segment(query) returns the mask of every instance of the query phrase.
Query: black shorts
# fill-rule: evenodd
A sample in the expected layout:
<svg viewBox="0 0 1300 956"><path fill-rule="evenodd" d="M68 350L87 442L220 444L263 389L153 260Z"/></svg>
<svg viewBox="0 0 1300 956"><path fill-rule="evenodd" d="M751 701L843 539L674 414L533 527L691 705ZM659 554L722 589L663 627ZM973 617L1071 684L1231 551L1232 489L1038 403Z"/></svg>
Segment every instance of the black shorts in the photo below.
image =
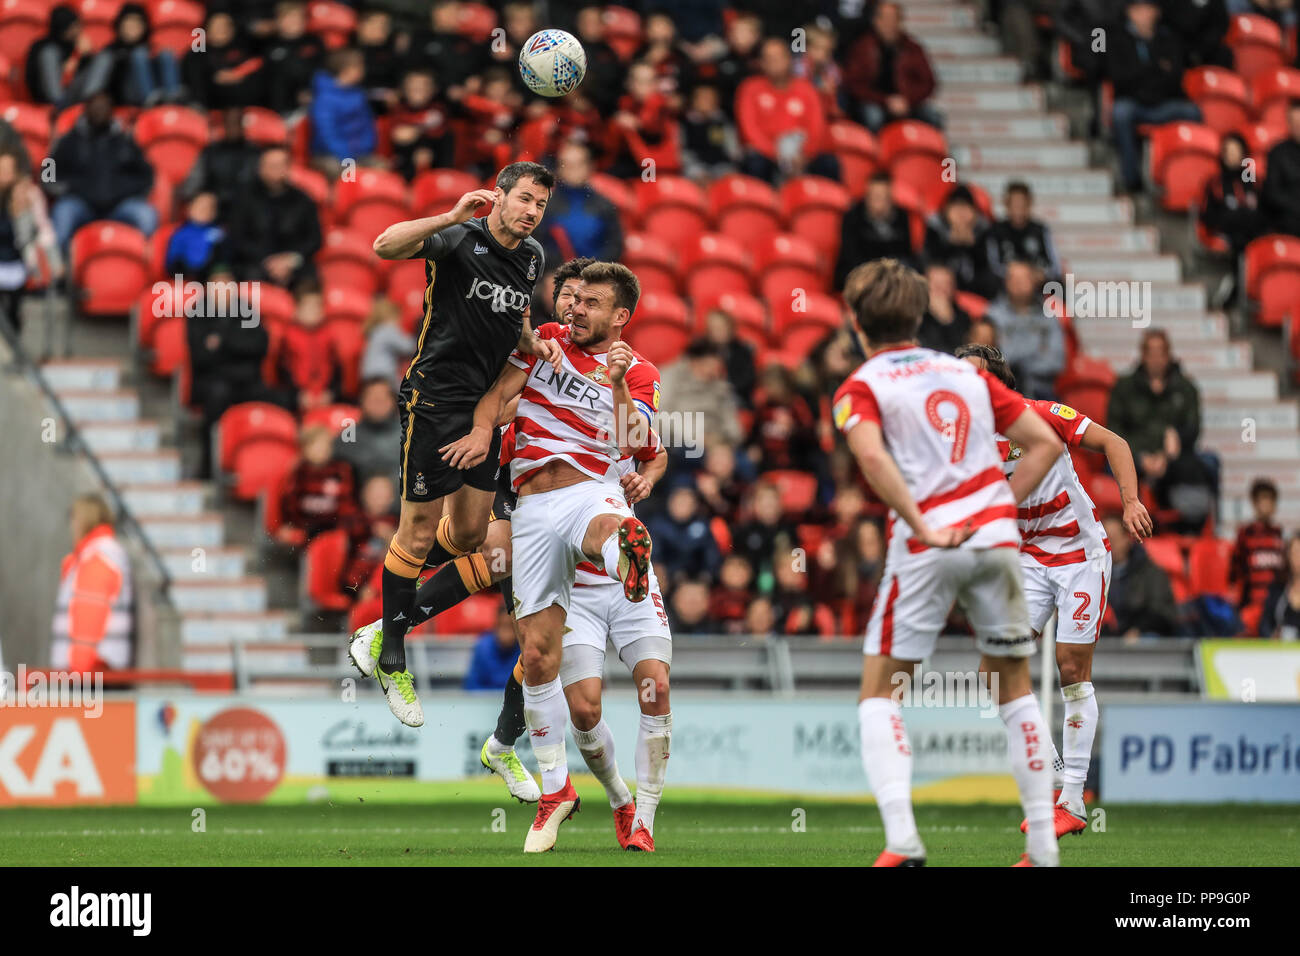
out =
<svg viewBox="0 0 1300 956"><path fill-rule="evenodd" d="M509 466L504 466L499 469L496 487L496 495L492 507L491 520L511 520L512 514L517 504L518 496L512 486Z"/></svg>
<svg viewBox="0 0 1300 956"><path fill-rule="evenodd" d="M460 470L443 461L440 448L465 436L472 430L473 405L450 408L444 405L438 406L421 398L419 392L404 383L399 408L401 427L400 468L400 490L402 499L417 502L434 500L456 491L463 485L489 492L496 491L500 454L500 433L494 428L492 442L487 458L475 468Z"/></svg>

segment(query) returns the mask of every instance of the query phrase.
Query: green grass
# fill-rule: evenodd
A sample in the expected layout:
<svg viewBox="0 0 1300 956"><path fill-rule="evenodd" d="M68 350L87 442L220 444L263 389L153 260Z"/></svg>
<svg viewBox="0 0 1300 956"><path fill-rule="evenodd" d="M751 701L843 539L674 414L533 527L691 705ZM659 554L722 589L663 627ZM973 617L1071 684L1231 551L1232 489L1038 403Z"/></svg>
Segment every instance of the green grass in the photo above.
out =
<svg viewBox="0 0 1300 956"><path fill-rule="evenodd" d="M0 865L346 865L738 865L864 865L882 848L883 835L877 810L869 803L749 796L730 801L713 794L670 793L658 813L656 855L622 853L615 844L609 808L595 785L585 785L583 810L562 828L556 853L527 858L520 852L534 810L478 791L423 805L381 803L354 797L304 806L207 806L205 833L191 832L192 808L3 809L0 813ZM1090 831L1063 841L1062 864L1080 866L1296 865L1297 814L1292 806L1105 807L1105 832ZM1023 848L1018 807L979 804L954 806L920 805L915 813L933 865L1004 866L1016 861ZM806 832L792 829L797 807L806 813Z"/></svg>

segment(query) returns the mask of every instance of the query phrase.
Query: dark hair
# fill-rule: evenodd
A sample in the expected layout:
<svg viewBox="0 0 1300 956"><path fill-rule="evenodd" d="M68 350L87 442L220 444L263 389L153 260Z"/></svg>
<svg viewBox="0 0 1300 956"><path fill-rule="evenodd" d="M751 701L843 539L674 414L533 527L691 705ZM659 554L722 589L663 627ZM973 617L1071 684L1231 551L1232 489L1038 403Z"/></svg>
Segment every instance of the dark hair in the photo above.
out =
<svg viewBox="0 0 1300 956"><path fill-rule="evenodd" d="M381 385L387 388L390 394L394 394L393 384L388 377L375 375L367 377L361 381L358 387L358 395L377 385Z"/></svg>
<svg viewBox="0 0 1300 956"><path fill-rule="evenodd" d="M614 308L626 308L630 313L634 312L640 296L640 284L632 270L620 263L596 261L582 268L581 277L584 284L608 284L614 289Z"/></svg>
<svg viewBox="0 0 1300 956"><path fill-rule="evenodd" d="M1140 350L1144 350L1147 344L1153 340L1158 339L1164 343L1167 351L1172 352L1172 344L1168 334L1163 328L1148 328L1143 334L1140 340Z"/></svg>
<svg viewBox="0 0 1300 956"><path fill-rule="evenodd" d="M553 293L552 306L554 307L564 283L571 279L580 278L584 269L598 260L590 257L576 257L561 264L554 272L552 276L553 282Z"/></svg>
<svg viewBox="0 0 1300 956"><path fill-rule="evenodd" d="M1007 183L1005 190L1005 195L1010 195L1014 193L1018 193L1023 195L1028 199L1032 199L1033 196L1031 188L1026 182L1019 180L1014 180Z"/></svg>
<svg viewBox="0 0 1300 956"><path fill-rule="evenodd" d="M1016 389L1016 380L1001 350L997 347L979 344L967 344L956 348L955 357L962 359L974 356L984 360L986 370L1010 389Z"/></svg>
<svg viewBox="0 0 1300 956"><path fill-rule="evenodd" d="M883 258L860 265L850 272L845 282L844 299L852 311L858 328L872 345L911 341L915 339L918 327L929 301L928 285L925 279L913 269L895 259Z"/></svg>
<svg viewBox="0 0 1300 956"><path fill-rule="evenodd" d="M1279 496L1276 484L1269 478L1261 477L1253 480L1249 490L1249 498L1253 501L1258 495L1265 494L1269 494L1276 500Z"/></svg>
<svg viewBox="0 0 1300 956"><path fill-rule="evenodd" d="M719 350L708 338L698 337L689 342L683 354L686 359L713 358L720 356Z"/></svg>
<svg viewBox="0 0 1300 956"><path fill-rule="evenodd" d="M495 185L506 193L510 193L523 178L531 179L539 186L549 191L553 190L555 181L552 173L545 167L535 162L523 161L518 161L509 164L501 169L497 177Z"/></svg>
<svg viewBox="0 0 1300 956"><path fill-rule="evenodd" d="M871 175L868 181L868 186L880 184L884 184L892 186L892 178L888 173L881 171L877 171Z"/></svg>
<svg viewBox="0 0 1300 956"><path fill-rule="evenodd" d="M364 66L364 55L358 48L346 47L331 52L327 58L327 66L328 72L337 77L350 67L357 66Z"/></svg>

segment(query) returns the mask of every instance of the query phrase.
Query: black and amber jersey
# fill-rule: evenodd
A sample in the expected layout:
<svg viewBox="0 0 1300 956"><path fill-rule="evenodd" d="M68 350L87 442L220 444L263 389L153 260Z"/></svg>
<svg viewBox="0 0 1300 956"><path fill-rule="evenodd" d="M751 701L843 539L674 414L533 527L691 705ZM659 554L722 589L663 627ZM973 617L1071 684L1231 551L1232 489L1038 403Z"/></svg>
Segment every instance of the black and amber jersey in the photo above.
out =
<svg viewBox="0 0 1300 956"><path fill-rule="evenodd" d="M542 246L530 236L513 249L504 248L490 233L485 216L448 228L427 239L412 257L426 259L426 288L423 316L419 324L416 352L404 379L426 402L451 407L473 406L493 385L522 333L524 313L531 300L533 287L545 268Z"/></svg>

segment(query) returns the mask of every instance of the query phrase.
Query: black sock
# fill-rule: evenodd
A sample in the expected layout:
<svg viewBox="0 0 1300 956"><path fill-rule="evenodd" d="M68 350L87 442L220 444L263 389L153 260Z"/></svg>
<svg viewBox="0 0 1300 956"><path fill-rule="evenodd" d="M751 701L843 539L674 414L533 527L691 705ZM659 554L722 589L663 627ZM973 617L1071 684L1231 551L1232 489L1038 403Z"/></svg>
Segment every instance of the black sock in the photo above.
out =
<svg viewBox="0 0 1300 956"><path fill-rule="evenodd" d="M411 628L432 618L465 600L472 593L466 584L463 576L455 563L447 563L437 570L416 592L411 614Z"/></svg>
<svg viewBox="0 0 1300 956"><path fill-rule="evenodd" d="M502 708L499 715L497 727L493 735L500 744L512 747L525 730L523 687L511 673L504 690Z"/></svg>
<svg viewBox="0 0 1300 956"><path fill-rule="evenodd" d="M497 583L499 588L503 601L507 613L513 614L515 609L512 581L512 577L508 576Z"/></svg>
<svg viewBox="0 0 1300 956"><path fill-rule="evenodd" d="M425 561L426 567L436 568L457 557L459 553L453 553L441 544L435 541L427 555Z"/></svg>
<svg viewBox="0 0 1300 956"><path fill-rule="evenodd" d="M406 666L404 640L411 623L411 617L416 591L417 579L413 577L402 577L385 567L382 572L383 638L379 667L387 673L404 670Z"/></svg>

